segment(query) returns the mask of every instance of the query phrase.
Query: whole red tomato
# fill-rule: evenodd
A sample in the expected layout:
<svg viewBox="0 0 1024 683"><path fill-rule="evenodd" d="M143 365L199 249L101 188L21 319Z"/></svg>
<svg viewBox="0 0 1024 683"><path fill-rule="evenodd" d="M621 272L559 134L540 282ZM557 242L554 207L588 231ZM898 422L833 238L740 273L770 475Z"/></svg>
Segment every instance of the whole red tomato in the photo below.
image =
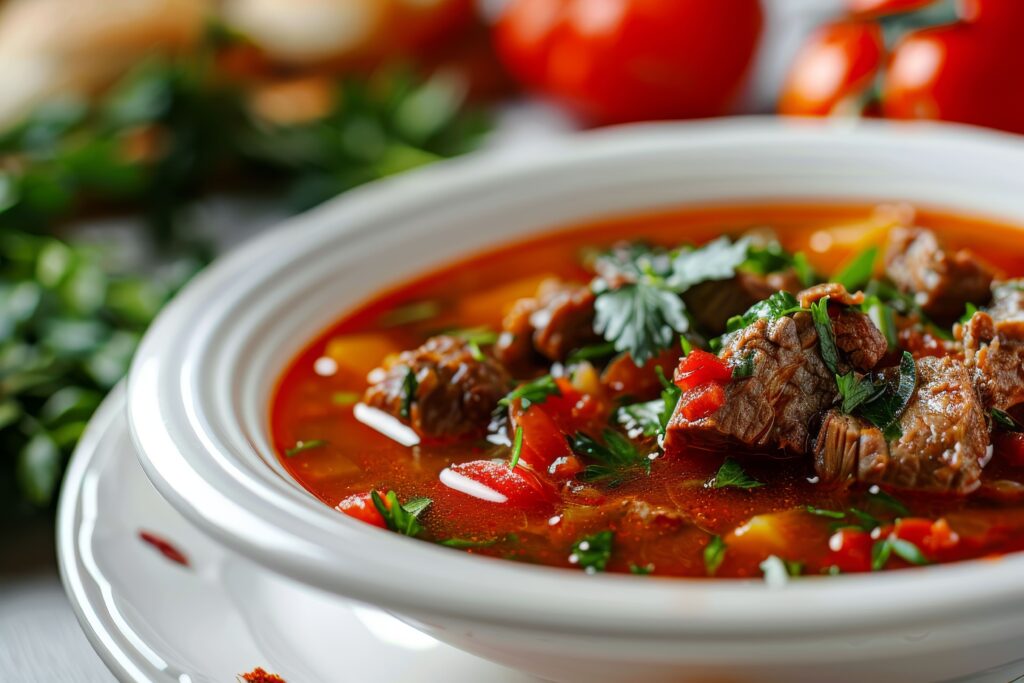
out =
<svg viewBox="0 0 1024 683"><path fill-rule="evenodd" d="M758 44L763 19L759 0L511 0L495 26L498 51L507 68L526 86L562 104L590 123L603 124L642 120L715 116L726 113L738 92Z"/></svg>
<svg viewBox="0 0 1024 683"><path fill-rule="evenodd" d="M928 14L913 15L915 9L926 13L940 8L951 0L846 0L852 17L822 29L810 39L795 59L780 98L779 109L784 114L823 115L839 112L881 114L890 118L947 120L1024 133L1024 50L1020 49L1024 34L1024 0L962 0L958 20L922 29L920 21ZM889 50L884 43L881 23L888 23ZM876 82L882 86L874 93Z"/></svg>

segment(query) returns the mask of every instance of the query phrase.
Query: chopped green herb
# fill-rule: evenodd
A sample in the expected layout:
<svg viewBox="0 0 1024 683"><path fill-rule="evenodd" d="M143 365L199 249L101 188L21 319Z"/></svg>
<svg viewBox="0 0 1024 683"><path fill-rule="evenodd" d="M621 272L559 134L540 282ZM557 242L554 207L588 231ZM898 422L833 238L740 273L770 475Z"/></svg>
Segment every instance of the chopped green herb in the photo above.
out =
<svg viewBox="0 0 1024 683"><path fill-rule="evenodd" d="M513 390L499 401L499 406L508 407L518 400L522 409L526 411L532 404L543 404L549 396L561 396L561 391L554 377L550 375L545 375L520 385Z"/></svg>
<svg viewBox="0 0 1024 683"><path fill-rule="evenodd" d="M970 321L970 320L979 309L974 303L968 302L965 308L965 312L959 320L960 323L965 324Z"/></svg>
<svg viewBox="0 0 1024 683"><path fill-rule="evenodd" d="M889 351L895 350L898 346L897 330L895 320L895 314L893 308L884 302L877 296L867 296L861 307L864 312L868 315L877 328L881 331L887 342Z"/></svg>
<svg viewBox="0 0 1024 683"><path fill-rule="evenodd" d="M286 450L285 455L289 458L309 450L320 448L327 445L327 441L320 439L313 439L315 440L297 441L295 446Z"/></svg>
<svg viewBox="0 0 1024 683"><path fill-rule="evenodd" d="M331 396L331 403L338 406L350 406L359 402L361 398L361 394L354 392L334 392Z"/></svg>
<svg viewBox="0 0 1024 683"><path fill-rule="evenodd" d="M695 249L681 249L672 260L672 272L667 281L668 286L674 290L681 293L696 285L704 282L730 279L734 276L737 268L747 260L750 247L750 240L745 238L733 242L729 237L723 236Z"/></svg>
<svg viewBox="0 0 1024 683"><path fill-rule="evenodd" d="M605 358L611 356L616 352L615 345L609 342L587 346L577 349L570 353L566 361L571 364L586 361Z"/></svg>
<svg viewBox="0 0 1024 683"><path fill-rule="evenodd" d="M680 335L680 345L683 357L688 356L692 351L692 345L689 339L684 335ZM660 367L657 369L660 370Z"/></svg>
<svg viewBox="0 0 1024 683"><path fill-rule="evenodd" d="M463 340L470 344L474 344L481 347L495 344L498 340L499 334L487 327L479 326L480 327L462 328L458 328L447 332L448 336L453 336Z"/></svg>
<svg viewBox="0 0 1024 683"><path fill-rule="evenodd" d="M755 353L751 351L737 364L732 367L732 375L733 379L740 379L749 377L754 374L754 363Z"/></svg>
<svg viewBox="0 0 1024 683"><path fill-rule="evenodd" d="M417 518L433 503L431 499L423 497L416 497L408 500L404 505L399 502L397 495L394 491L388 491L386 495L382 497L378 491L374 490L371 493L371 500L390 530L408 536L418 536L424 529Z"/></svg>
<svg viewBox="0 0 1024 683"><path fill-rule="evenodd" d="M902 435L899 420L906 408L916 388L917 374L915 361L909 352L904 351L899 365L898 376L894 381L885 382L882 392L875 398L861 404L858 408L859 414L880 429L889 441L898 439Z"/></svg>
<svg viewBox="0 0 1024 683"><path fill-rule="evenodd" d="M789 253L776 241L771 241L763 245L750 245L747 252L747 259L738 267L742 270L763 275L779 272L795 266L795 255Z"/></svg>
<svg viewBox="0 0 1024 683"><path fill-rule="evenodd" d="M407 325L432 319L438 316L442 310L440 302L433 300L425 300L401 306L383 314L379 321L382 326L393 327Z"/></svg>
<svg viewBox="0 0 1024 683"><path fill-rule="evenodd" d="M759 487L765 484L747 475L738 462L728 456L720 467L715 476L710 479L705 486L716 489L731 487L745 489L750 489Z"/></svg>
<svg viewBox="0 0 1024 683"><path fill-rule="evenodd" d="M437 542L441 545L452 548L461 549L483 548L490 547L495 545L504 539L500 538L496 538L484 540L477 540L458 538L450 538Z"/></svg>
<svg viewBox="0 0 1024 683"><path fill-rule="evenodd" d="M514 434L513 443L509 466L510 470L514 469L518 464L521 455L523 443L523 430L521 426L517 426Z"/></svg>
<svg viewBox="0 0 1024 683"><path fill-rule="evenodd" d="M884 386L880 386L864 376L859 376L854 372L850 372L844 375L836 375L837 384L842 402L841 409L843 413L851 414L862 404L878 397L884 390Z"/></svg>
<svg viewBox="0 0 1024 683"><path fill-rule="evenodd" d="M828 312L829 297L825 297L811 305L810 310L815 327L818 335L820 352L826 367L834 374L838 373L839 356L836 344L834 330Z"/></svg>
<svg viewBox="0 0 1024 683"><path fill-rule="evenodd" d="M790 577L796 577L802 575L804 567L803 562L785 560L775 555L770 555L759 565L761 569L766 583L776 586L782 585L786 583Z"/></svg>
<svg viewBox="0 0 1024 683"><path fill-rule="evenodd" d="M639 429L644 436L657 436L662 437L666 434L668 425L682 392L677 386L665 379L660 367L655 368L663 384L661 398L650 401L624 406L619 409L618 414L619 422L630 432Z"/></svg>
<svg viewBox="0 0 1024 683"><path fill-rule="evenodd" d="M724 559L727 546L720 535L716 535L711 538L709 542L705 547L703 554L703 559L708 576L714 576Z"/></svg>
<svg viewBox="0 0 1024 683"><path fill-rule="evenodd" d="M866 531L871 531L881 526L881 522L877 518L870 514L856 508L851 507L847 512L856 519L856 526Z"/></svg>
<svg viewBox="0 0 1024 683"><path fill-rule="evenodd" d="M727 331L732 332L746 327L759 319L774 320L796 312L807 312L808 309L803 308L792 294L784 291L780 291L755 304L743 314L729 319L727 326Z"/></svg>
<svg viewBox="0 0 1024 683"><path fill-rule="evenodd" d="M991 411L992 418L996 424L1005 430L1009 431L1018 432L1024 431L1024 427L1014 418L1009 414L1004 411L994 408Z"/></svg>
<svg viewBox="0 0 1024 683"><path fill-rule="evenodd" d="M900 516L905 517L910 515L910 511L901 501L877 486L872 486L868 491L869 502L877 504L887 508L891 510Z"/></svg>
<svg viewBox="0 0 1024 683"><path fill-rule="evenodd" d="M866 285L873 275L879 251L878 246L871 246L856 255L844 264L837 273L833 276L832 281L843 285L847 290L852 292L860 289Z"/></svg>
<svg viewBox="0 0 1024 683"><path fill-rule="evenodd" d="M596 462L588 464L580 478L586 481L606 481L611 487L621 483L624 478L633 472L640 471L649 474L651 467L651 459L644 454L626 437L613 429L607 429L602 433L603 444L584 433L578 432L573 436L567 438L571 450L575 453Z"/></svg>
<svg viewBox="0 0 1024 683"><path fill-rule="evenodd" d="M820 279L814 270L804 252L796 252L793 256L793 267L802 286L806 288L812 286L817 283Z"/></svg>
<svg viewBox="0 0 1024 683"><path fill-rule="evenodd" d="M415 400L418 389L418 382L415 371L411 368L407 368L402 384L402 403L400 409L400 416L405 419L410 419L412 406Z"/></svg>
<svg viewBox="0 0 1024 683"><path fill-rule="evenodd" d="M467 341L467 345L469 348L470 354L474 360L480 361L484 361L486 358L479 345L476 341L472 340Z"/></svg>
<svg viewBox="0 0 1024 683"><path fill-rule="evenodd" d="M804 509L809 513L818 516L834 519L843 519L846 517L846 513L839 511L823 509L809 505Z"/></svg>
<svg viewBox="0 0 1024 683"><path fill-rule="evenodd" d="M594 330L607 341L613 344L616 351L628 353L636 364L641 366L674 343L676 336L689 330L689 321L684 312L684 304L678 295L658 280L643 276L639 281L608 290L600 280L596 290Z"/></svg>
<svg viewBox="0 0 1024 683"><path fill-rule="evenodd" d="M612 531L606 530L583 538L576 542L573 546L569 561L583 569L586 573L591 574L605 571L613 550L614 535Z"/></svg>
<svg viewBox="0 0 1024 683"><path fill-rule="evenodd" d="M872 571L879 571L885 568L892 554L896 555L907 562L919 566L929 564L929 560L916 545L909 541L891 535L883 539L876 541L872 548Z"/></svg>
<svg viewBox="0 0 1024 683"><path fill-rule="evenodd" d="M650 563L643 566L630 563L629 568L631 574L638 575L649 575L653 573L655 568L654 564Z"/></svg>

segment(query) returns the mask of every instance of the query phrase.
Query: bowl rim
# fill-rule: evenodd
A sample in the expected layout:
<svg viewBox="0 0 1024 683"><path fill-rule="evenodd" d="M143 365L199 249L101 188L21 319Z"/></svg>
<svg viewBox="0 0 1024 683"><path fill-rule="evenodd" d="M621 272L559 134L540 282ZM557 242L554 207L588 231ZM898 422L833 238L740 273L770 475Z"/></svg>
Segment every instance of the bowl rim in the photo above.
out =
<svg viewBox="0 0 1024 683"><path fill-rule="evenodd" d="M542 169L570 168L576 164L612 163L623 155L669 146L675 152L757 142L781 146L795 142L891 145L910 152L931 147L978 152L993 162L1024 167L1024 138L962 126L861 122L854 126L786 121L756 117L680 123L634 125L585 133L555 144L533 156L479 155L442 163L420 171L359 188L254 239L218 261L190 283L159 316L145 336L131 368L127 388L130 431L144 469L160 493L191 522L215 540L265 566L304 583L408 615L448 618L542 631L613 635L626 633L656 639L732 636L789 637L822 631L859 632L875 629L880 623L914 625L954 615L965 620L1024 606L1024 553L995 562L971 561L910 571L791 582L777 589L758 581L583 575L564 570L471 556L376 529L340 515L316 500L314 506L296 502L235 466L231 456L204 432L203 406L185 377L198 358L172 346L204 322L209 304L230 289L268 288L270 273L252 275L250 265L270 259L293 260L329 242L366 235L377 221L458 198Z"/></svg>

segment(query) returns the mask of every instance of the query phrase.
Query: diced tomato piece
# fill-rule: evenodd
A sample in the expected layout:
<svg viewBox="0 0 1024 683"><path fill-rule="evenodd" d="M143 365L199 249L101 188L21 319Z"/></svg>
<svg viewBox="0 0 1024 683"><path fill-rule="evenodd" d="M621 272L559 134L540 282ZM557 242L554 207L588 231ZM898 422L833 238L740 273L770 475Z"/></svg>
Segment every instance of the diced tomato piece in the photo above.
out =
<svg viewBox="0 0 1024 683"><path fill-rule="evenodd" d="M576 455L570 455L557 458L547 467L547 473L557 480L568 480L584 470L584 465Z"/></svg>
<svg viewBox="0 0 1024 683"><path fill-rule="evenodd" d="M860 529L844 528L836 531L829 539L829 547L830 551L825 561L827 565L833 565L837 567L843 572L866 572L871 570L871 552L874 541L869 533Z"/></svg>
<svg viewBox="0 0 1024 683"><path fill-rule="evenodd" d="M362 494L357 494L347 497L337 504L336 509L356 519L380 528L386 528L386 524L384 519L373 503L370 492Z"/></svg>
<svg viewBox="0 0 1024 683"><path fill-rule="evenodd" d="M723 384L729 382L732 377L732 370L726 362L713 354L696 348L688 355L680 361L674 376L674 383L685 392L710 382Z"/></svg>
<svg viewBox="0 0 1024 683"><path fill-rule="evenodd" d="M557 493L551 485L543 481L531 470L521 464L511 470L507 462L498 460L478 460L454 465L443 471L440 476L441 482L450 488L483 501L498 504L507 504L521 508L532 508L549 505L557 499Z"/></svg>
<svg viewBox="0 0 1024 683"><path fill-rule="evenodd" d="M710 382L689 390L681 397L679 405L682 415L689 421L696 421L709 416L723 406L726 400L725 392L721 384Z"/></svg>
<svg viewBox="0 0 1024 683"><path fill-rule="evenodd" d="M544 411L559 427L564 433L574 433L578 431L587 431L587 428L595 424L602 425L605 421L607 408L604 403L599 397L583 393L574 387L569 378L561 377L555 380L561 392L561 396L550 396L542 403L531 406L530 410L538 408Z"/></svg>
<svg viewBox="0 0 1024 683"><path fill-rule="evenodd" d="M959 537L950 527L947 521L943 517L936 521L922 518L905 518L897 521L891 533L896 537L911 542L927 556L932 559L937 554L955 547L959 542Z"/></svg>
<svg viewBox="0 0 1024 683"><path fill-rule="evenodd" d="M996 457L1009 464L1015 467L1024 467L1024 433L1016 432L996 431L993 435Z"/></svg>
<svg viewBox="0 0 1024 683"><path fill-rule="evenodd" d="M532 405L525 411L512 411L512 429L523 428L523 446L519 462L527 464L539 472L545 472L559 458L573 456L564 433L544 408L544 405Z"/></svg>

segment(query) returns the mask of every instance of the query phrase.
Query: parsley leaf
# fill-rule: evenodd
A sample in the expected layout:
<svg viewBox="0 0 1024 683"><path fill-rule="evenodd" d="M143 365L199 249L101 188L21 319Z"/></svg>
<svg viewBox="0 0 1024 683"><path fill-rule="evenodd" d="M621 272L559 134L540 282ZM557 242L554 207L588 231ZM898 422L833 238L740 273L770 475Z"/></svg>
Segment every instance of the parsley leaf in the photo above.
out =
<svg viewBox="0 0 1024 683"><path fill-rule="evenodd" d="M755 304L743 314L730 318L727 324L727 332L733 332L748 326L759 319L765 319L771 321L796 312L805 312L809 309L802 308L796 298L791 293L780 291Z"/></svg>
<svg viewBox="0 0 1024 683"><path fill-rule="evenodd" d="M580 478L586 481L606 481L612 486L619 484L626 475L635 470L642 470L649 475L651 467L651 460L637 449L635 445L626 437L613 429L606 429L602 435L604 445L585 433L578 432L573 436L567 438L571 450L578 455L597 461L588 465Z"/></svg>
<svg viewBox="0 0 1024 683"><path fill-rule="evenodd" d="M907 562L919 566L931 563L921 550L911 542L891 535L883 539L876 541L872 548L872 571L879 571L885 568L892 554L896 555Z"/></svg>
<svg viewBox="0 0 1024 683"><path fill-rule="evenodd" d="M309 450L320 448L327 445L327 441L320 439L312 439L314 440L297 441L295 446L286 450L285 455L289 458Z"/></svg>
<svg viewBox="0 0 1024 683"><path fill-rule="evenodd" d="M878 397L884 390L884 386L879 386L866 377L860 376L852 371L844 375L836 375L837 384L842 401L841 408L843 413L850 414L862 404Z"/></svg>
<svg viewBox="0 0 1024 683"><path fill-rule="evenodd" d="M418 389L418 381L415 372L412 368L407 368L406 374L402 383L402 401L400 409L400 416L405 419L410 419L412 405L416 398L416 394Z"/></svg>
<svg viewBox="0 0 1024 683"><path fill-rule="evenodd" d="M482 540L465 539L456 537L438 541L438 544L451 548L462 549L484 548L493 546L498 543L509 539L509 536Z"/></svg>
<svg viewBox="0 0 1024 683"><path fill-rule="evenodd" d="M979 309L975 304L971 302L967 302L965 308L965 312L958 321L962 324L965 324L969 322L974 315Z"/></svg>
<svg viewBox="0 0 1024 683"><path fill-rule="evenodd" d="M822 358L826 366L834 374L838 372L839 355L836 345L834 330L828 312L829 297L825 297L811 305L810 310L819 341L819 345Z"/></svg>
<svg viewBox="0 0 1024 683"><path fill-rule="evenodd" d="M594 329L619 352L629 353L636 364L641 366L673 344L678 334L685 332L689 329L689 323L682 300L675 292L665 286L663 282L645 275L635 283L626 284L615 289L608 289L602 280L597 281L596 288Z"/></svg>
<svg viewBox="0 0 1024 683"><path fill-rule="evenodd" d="M703 553L703 558L707 574L713 576L723 562L727 546L720 535L716 535L711 538L709 542L705 547Z"/></svg>
<svg viewBox="0 0 1024 683"><path fill-rule="evenodd" d="M653 573L655 568L654 563L649 563L645 565L637 565L630 562L629 568L632 575L649 575Z"/></svg>
<svg viewBox="0 0 1024 683"><path fill-rule="evenodd" d="M832 519L845 519L846 513L839 511L818 508L810 505L806 505L805 510L809 513L817 516L826 517Z"/></svg>
<svg viewBox="0 0 1024 683"><path fill-rule="evenodd" d="M992 418L996 424L1007 431L1018 432L1024 431L1024 427L1021 426L1019 422L1006 412L993 407L991 411Z"/></svg>
<svg viewBox="0 0 1024 683"><path fill-rule="evenodd" d="M747 475L738 462L731 458L727 457L720 467L716 475L709 480L705 485L708 487L716 489L730 487L745 489L750 489L759 487L765 484Z"/></svg>
<svg viewBox="0 0 1024 683"><path fill-rule="evenodd" d="M572 553L569 557L569 562L578 566L589 574L605 571L612 554L614 535L612 531L607 530L582 538L573 545Z"/></svg>
<svg viewBox="0 0 1024 683"><path fill-rule="evenodd" d="M905 517L910 515L909 509L899 500L876 485L869 488L868 493L869 502L880 505L891 510L900 516Z"/></svg>
<svg viewBox="0 0 1024 683"><path fill-rule="evenodd" d="M612 355L616 352L615 345L609 341L605 343L590 345L572 351L567 358L567 363L571 364L586 361L605 358Z"/></svg>
<svg viewBox="0 0 1024 683"><path fill-rule="evenodd" d="M750 239L744 238L733 242L729 237L723 236L698 248L680 250L672 260L672 271L667 280L667 286L680 293L698 284L709 281L727 280L733 277L737 268L748 260L748 252L750 248Z"/></svg>
<svg viewBox="0 0 1024 683"><path fill-rule="evenodd" d="M853 292L865 286L872 277L879 250L877 246L870 246L856 255L844 264L836 274L832 277L832 281L843 285L848 291Z"/></svg>
<svg viewBox="0 0 1024 683"><path fill-rule="evenodd" d="M514 470L520 460L523 443L523 430L522 426L517 426L514 434L512 450L510 458L509 467L510 470Z"/></svg>
<svg viewBox="0 0 1024 683"><path fill-rule="evenodd" d="M525 383L517 387L499 401L499 407L509 407L518 399L521 407L524 411L534 404L541 404L550 396L561 396L561 391L555 379L550 375L545 375Z"/></svg>
<svg viewBox="0 0 1024 683"><path fill-rule="evenodd" d="M899 365L898 376L893 380L885 382L881 394L875 398L860 405L858 411L860 415L882 430L887 440L896 440L902 435L899 420L906 408L916 388L917 374L915 361L909 352L904 351Z"/></svg>
<svg viewBox="0 0 1024 683"><path fill-rule="evenodd" d="M408 536L418 536L424 529L417 518L433 503L431 499L423 497L410 498L404 505L399 502L397 495L394 491L388 491L384 497L375 489L371 493L371 499L374 505L383 518L389 530Z"/></svg>

